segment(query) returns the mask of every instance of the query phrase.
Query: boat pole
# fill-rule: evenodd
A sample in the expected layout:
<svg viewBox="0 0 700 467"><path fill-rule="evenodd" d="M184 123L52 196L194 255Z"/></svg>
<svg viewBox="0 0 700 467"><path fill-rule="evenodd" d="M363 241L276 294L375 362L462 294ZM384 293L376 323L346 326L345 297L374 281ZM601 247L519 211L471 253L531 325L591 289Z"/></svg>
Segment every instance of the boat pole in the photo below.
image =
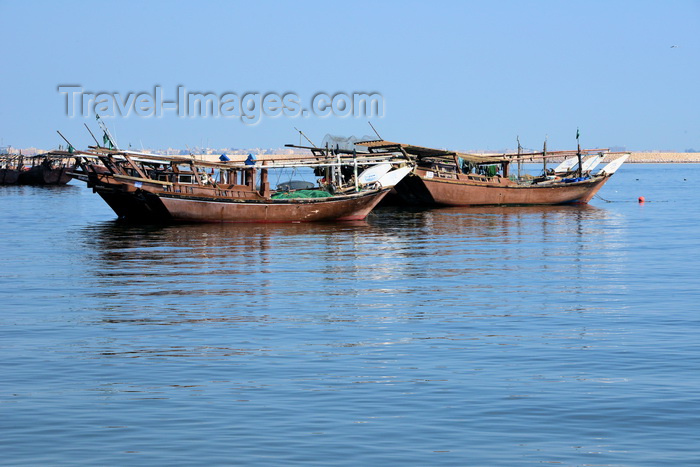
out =
<svg viewBox="0 0 700 467"><path fill-rule="evenodd" d="M522 161L520 157L522 152L522 147L519 140L519 136L515 136L518 144L518 180L520 180L521 176L521 171Z"/></svg>
<svg viewBox="0 0 700 467"><path fill-rule="evenodd" d="M547 139L546 137L544 141L543 152L543 175L546 176L547 174Z"/></svg>
<svg viewBox="0 0 700 467"><path fill-rule="evenodd" d="M359 191L358 172L357 159L357 155L356 150L353 146L353 158L354 172L355 192Z"/></svg>
<svg viewBox="0 0 700 467"><path fill-rule="evenodd" d="M88 131L95 142L97 147L98 147L99 149L100 145L98 141L90 129L85 122L84 125Z"/></svg>
<svg viewBox="0 0 700 467"><path fill-rule="evenodd" d="M372 125L370 121L368 121L368 123L372 129L379 139L380 141L384 139L379 135L379 134L373 125Z"/></svg>
<svg viewBox="0 0 700 467"><path fill-rule="evenodd" d="M577 132L576 136L577 142L577 148L578 168L578 177L581 178L582 176L582 158L580 145L579 136L579 130L577 127Z"/></svg>
<svg viewBox="0 0 700 467"><path fill-rule="evenodd" d="M338 185L339 187L343 186L342 179L341 160L341 158L340 153L337 153L337 162L338 166L337 169Z"/></svg>
<svg viewBox="0 0 700 467"><path fill-rule="evenodd" d="M68 144L68 148L69 148L73 147L71 143L62 135L60 131L57 130L57 132L62 139ZM70 150L69 151L70 153Z"/></svg>
<svg viewBox="0 0 700 467"><path fill-rule="evenodd" d="M303 136L314 148L318 148L317 147L302 131L297 129L298 128L294 127L295 130L299 132L300 136Z"/></svg>

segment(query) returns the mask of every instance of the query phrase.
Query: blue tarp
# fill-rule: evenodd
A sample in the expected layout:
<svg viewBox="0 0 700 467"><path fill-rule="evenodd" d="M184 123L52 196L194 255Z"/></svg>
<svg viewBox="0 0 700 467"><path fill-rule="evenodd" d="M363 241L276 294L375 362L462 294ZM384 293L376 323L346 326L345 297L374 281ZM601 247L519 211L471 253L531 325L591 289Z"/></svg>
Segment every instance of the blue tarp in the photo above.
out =
<svg viewBox="0 0 700 467"><path fill-rule="evenodd" d="M590 179L589 175L584 177L570 178L566 178L562 179L562 182L567 183L572 183L586 180Z"/></svg>

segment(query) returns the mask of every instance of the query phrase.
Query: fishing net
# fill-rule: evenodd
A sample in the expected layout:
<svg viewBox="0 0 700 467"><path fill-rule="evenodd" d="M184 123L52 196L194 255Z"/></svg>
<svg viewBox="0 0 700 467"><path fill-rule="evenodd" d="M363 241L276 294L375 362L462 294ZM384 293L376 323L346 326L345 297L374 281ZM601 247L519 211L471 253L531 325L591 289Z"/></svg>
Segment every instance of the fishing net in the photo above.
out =
<svg viewBox="0 0 700 467"><path fill-rule="evenodd" d="M321 198L330 197L333 195L329 192L324 190L296 190L298 191L276 193L272 195L272 199L288 199L311 198Z"/></svg>
<svg viewBox="0 0 700 467"><path fill-rule="evenodd" d="M377 140L376 136L372 137L366 135L359 138L354 136L345 137L327 134L323 139L321 147L325 148L327 143L329 149L352 151L354 149L360 152L366 152L368 148L355 144L359 141Z"/></svg>

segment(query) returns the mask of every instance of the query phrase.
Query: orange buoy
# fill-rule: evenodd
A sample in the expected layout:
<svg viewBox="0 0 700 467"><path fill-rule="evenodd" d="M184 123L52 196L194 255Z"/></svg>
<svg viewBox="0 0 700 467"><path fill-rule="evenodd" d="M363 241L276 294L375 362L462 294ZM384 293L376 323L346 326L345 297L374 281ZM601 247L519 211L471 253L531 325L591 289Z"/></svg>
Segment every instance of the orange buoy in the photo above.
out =
<svg viewBox="0 0 700 467"><path fill-rule="evenodd" d="M638 199L639 204L640 203L644 203L645 202L645 198L642 196L641 195Z"/></svg>

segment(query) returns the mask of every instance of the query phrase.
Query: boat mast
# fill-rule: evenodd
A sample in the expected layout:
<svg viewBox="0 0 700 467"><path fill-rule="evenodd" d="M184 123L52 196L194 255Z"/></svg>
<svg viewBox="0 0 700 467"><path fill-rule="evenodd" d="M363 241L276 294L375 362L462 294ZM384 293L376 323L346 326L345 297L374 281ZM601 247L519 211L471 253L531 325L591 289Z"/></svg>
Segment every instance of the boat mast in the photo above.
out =
<svg viewBox="0 0 700 467"><path fill-rule="evenodd" d="M384 139L379 135L379 134L375 128L371 123L369 120L368 123L374 132L377 136L380 141Z"/></svg>
<svg viewBox="0 0 700 467"><path fill-rule="evenodd" d="M98 148L100 145L98 141L95 137L91 130L90 129L87 125L88 124L84 123L85 128L86 128L95 142Z"/></svg>
<svg viewBox="0 0 700 467"><path fill-rule="evenodd" d="M576 138L577 140L577 148L578 168L578 178L582 177L582 157L579 138L579 129L577 128Z"/></svg>
<svg viewBox="0 0 700 467"><path fill-rule="evenodd" d="M104 122L103 122L98 114L96 114L96 118L100 127L103 132L103 144L109 145L109 149L114 149L119 151L119 148Z"/></svg>
<svg viewBox="0 0 700 467"><path fill-rule="evenodd" d="M314 148L318 148L317 147L303 132L295 127L294 128L295 130L299 132L300 136L303 136Z"/></svg>
<svg viewBox="0 0 700 467"><path fill-rule="evenodd" d="M357 159L357 155L356 150L353 143L353 171L355 187L355 191L359 191L358 170Z"/></svg>
<svg viewBox="0 0 700 467"><path fill-rule="evenodd" d="M543 175L545 175L546 177L547 171L547 137L545 137L543 149Z"/></svg>
<svg viewBox="0 0 700 467"><path fill-rule="evenodd" d="M522 153L522 147L519 140L519 136L516 136L516 138L518 146L518 179L522 178L521 177L521 171L522 161L520 157Z"/></svg>

